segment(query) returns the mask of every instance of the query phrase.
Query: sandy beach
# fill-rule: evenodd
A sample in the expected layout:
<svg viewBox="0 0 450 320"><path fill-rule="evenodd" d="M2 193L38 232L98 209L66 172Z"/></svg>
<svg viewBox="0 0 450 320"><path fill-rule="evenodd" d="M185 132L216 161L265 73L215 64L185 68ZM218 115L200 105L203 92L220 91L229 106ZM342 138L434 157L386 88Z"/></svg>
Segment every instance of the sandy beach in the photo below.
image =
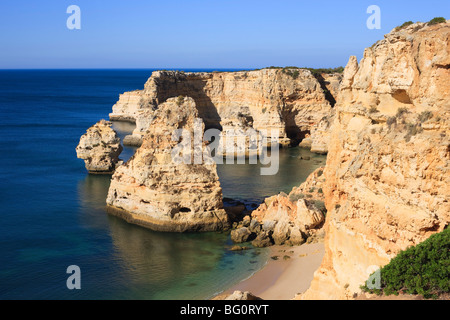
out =
<svg viewBox="0 0 450 320"><path fill-rule="evenodd" d="M324 243L314 243L295 247L277 246L270 247L272 257L278 257L275 259L270 258L266 266L251 277L230 288L214 299L222 299L236 290L243 291L248 291L257 296L265 300L288 300L293 298L296 294L304 292L308 289L313 278L314 273L320 265L324 254Z"/></svg>

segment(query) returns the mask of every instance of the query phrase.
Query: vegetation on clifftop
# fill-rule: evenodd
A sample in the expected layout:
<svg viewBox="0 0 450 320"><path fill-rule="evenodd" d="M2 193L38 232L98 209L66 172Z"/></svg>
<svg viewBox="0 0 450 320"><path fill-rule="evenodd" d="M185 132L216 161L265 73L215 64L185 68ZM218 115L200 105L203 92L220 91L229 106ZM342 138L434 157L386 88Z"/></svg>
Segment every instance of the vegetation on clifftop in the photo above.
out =
<svg viewBox="0 0 450 320"><path fill-rule="evenodd" d="M344 69L344 67L340 66L341 67L333 68L304 68L304 69L310 70L313 75L322 74L328 74L339 73L343 73Z"/></svg>
<svg viewBox="0 0 450 320"><path fill-rule="evenodd" d="M360 288L366 292L389 295L402 293L423 295L426 298L436 298L441 294L450 293L450 229L448 228L440 233L431 236L423 242L413 247L411 247L401 252L380 270L381 280L381 289L369 289L367 283Z"/></svg>
<svg viewBox="0 0 450 320"><path fill-rule="evenodd" d="M302 69L309 70L313 75L328 74L339 73L343 73L344 69L342 66L334 68L311 68L303 67L303 68L292 66L280 67L274 66L270 66L262 69L277 69L282 70L282 72L290 75L294 75L295 73L295 69ZM254 69L257 70L262 70L260 69Z"/></svg>
<svg viewBox="0 0 450 320"><path fill-rule="evenodd" d="M441 23L445 23L446 21L447 20L443 17L436 17L425 23L429 26L430 26ZM397 32L415 23L412 21L406 21L408 22L405 22L401 25L396 27L395 30ZM422 28L420 26L413 31L416 31Z"/></svg>
<svg viewBox="0 0 450 320"><path fill-rule="evenodd" d="M408 21L402 24L402 25L395 28L395 31L399 31L404 28L410 25L414 24L414 22L410 21Z"/></svg>
<svg viewBox="0 0 450 320"><path fill-rule="evenodd" d="M445 23L446 21L447 20L443 17L436 17L432 19L428 22L428 24L429 26L441 23Z"/></svg>

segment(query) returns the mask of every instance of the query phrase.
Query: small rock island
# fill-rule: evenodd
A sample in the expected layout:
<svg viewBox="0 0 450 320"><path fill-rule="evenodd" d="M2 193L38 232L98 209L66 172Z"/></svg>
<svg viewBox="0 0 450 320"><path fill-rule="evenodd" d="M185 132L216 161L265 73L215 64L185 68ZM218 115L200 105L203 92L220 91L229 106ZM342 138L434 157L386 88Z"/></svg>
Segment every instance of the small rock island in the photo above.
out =
<svg viewBox="0 0 450 320"><path fill-rule="evenodd" d="M119 156L123 149L117 134L112 128L112 123L105 120L101 120L88 129L86 133L81 136L80 141L76 149L77 157L84 160L86 168L90 174L112 174L119 163L120 164Z"/></svg>

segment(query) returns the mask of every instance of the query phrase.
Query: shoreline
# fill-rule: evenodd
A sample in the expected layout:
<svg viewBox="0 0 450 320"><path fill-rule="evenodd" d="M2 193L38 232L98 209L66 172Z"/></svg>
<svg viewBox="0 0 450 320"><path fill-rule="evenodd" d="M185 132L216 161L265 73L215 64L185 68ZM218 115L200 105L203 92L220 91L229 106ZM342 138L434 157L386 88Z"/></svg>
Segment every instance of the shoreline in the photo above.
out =
<svg viewBox="0 0 450 320"><path fill-rule="evenodd" d="M247 291L265 300L289 300L294 298L297 294L305 292L309 287L315 272L319 267L322 261L324 254L324 245L321 241L320 243L304 244L300 246L291 247L278 245L270 247L270 256L268 261L264 267L248 278L235 285L212 298L214 300L222 300L235 291ZM275 256L279 258L276 260L271 258Z"/></svg>

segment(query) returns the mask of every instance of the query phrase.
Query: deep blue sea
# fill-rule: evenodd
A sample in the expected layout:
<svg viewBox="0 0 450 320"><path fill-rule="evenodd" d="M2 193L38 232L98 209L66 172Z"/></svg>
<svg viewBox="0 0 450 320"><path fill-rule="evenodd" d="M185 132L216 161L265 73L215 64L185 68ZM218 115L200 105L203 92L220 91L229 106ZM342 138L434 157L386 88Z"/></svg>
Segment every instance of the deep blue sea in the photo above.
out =
<svg viewBox="0 0 450 320"><path fill-rule="evenodd" d="M112 106L123 92L142 88L153 70L14 70L0 72L0 150L1 154L0 179L0 299L206 299L246 278L263 266L268 258L268 251L257 249L231 253L227 248L232 244L227 233L187 234L158 233L129 224L104 212L105 202L110 176L87 175L83 160L77 159L75 148L86 129L101 119L107 119ZM224 196L255 203L260 202L266 196L289 191L293 186L298 185L316 168L324 164L325 157L312 154L306 150L293 148L280 152L280 172L275 176L259 176L259 165L219 165L218 170ZM65 283L70 275L65 272L69 265L78 265L81 271L81 290L69 290ZM114 127L122 137L133 131L133 125L115 122ZM133 154L134 149L126 147L121 157L126 160ZM311 155L311 161L298 160L299 155Z"/></svg>

